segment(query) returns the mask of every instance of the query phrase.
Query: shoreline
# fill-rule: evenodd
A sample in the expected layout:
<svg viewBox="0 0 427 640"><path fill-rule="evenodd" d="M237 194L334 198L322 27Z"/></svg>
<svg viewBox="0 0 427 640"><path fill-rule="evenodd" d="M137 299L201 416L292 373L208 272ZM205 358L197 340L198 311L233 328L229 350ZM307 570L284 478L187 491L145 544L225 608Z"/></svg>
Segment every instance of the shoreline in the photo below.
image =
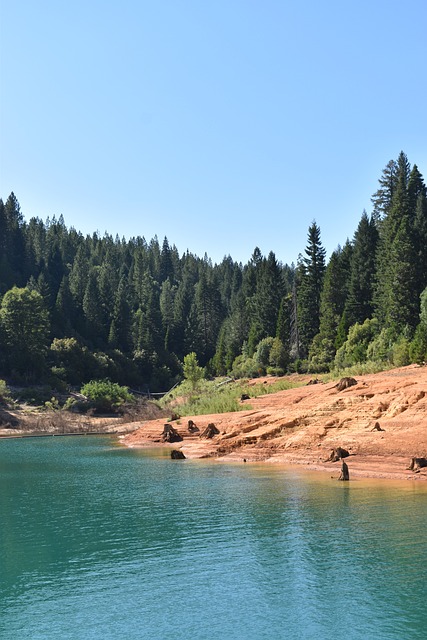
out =
<svg viewBox="0 0 427 640"><path fill-rule="evenodd" d="M223 456L208 453L195 455L190 446L185 446L185 442L171 444L167 443L161 443L149 440L141 441L137 444L128 444L122 440L127 436L117 435L117 443L128 448L145 450L154 449L172 450L177 449L183 452L187 459L193 461L206 461L230 464L243 464L277 466L283 465L291 468L315 473L332 474L331 479L338 480L340 472L340 462L329 462L313 459L313 451L301 451L290 453L278 452L268 455L265 451L246 448L232 454ZM352 454L344 459L349 468L350 479L372 479L406 481L427 482L427 468L423 468L416 472L407 469L408 458L401 456L367 456Z"/></svg>

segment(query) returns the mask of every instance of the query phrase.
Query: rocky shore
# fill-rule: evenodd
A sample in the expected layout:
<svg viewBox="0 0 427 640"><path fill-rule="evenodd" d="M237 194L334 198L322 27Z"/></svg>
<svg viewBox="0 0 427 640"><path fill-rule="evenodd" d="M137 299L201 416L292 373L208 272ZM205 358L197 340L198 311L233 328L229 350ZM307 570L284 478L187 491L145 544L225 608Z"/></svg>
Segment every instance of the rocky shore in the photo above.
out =
<svg viewBox="0 0 427 640"><path fill-rule="evenodd" d="M424 459L427 455L427 367L412 365L375 374L357 376L349 387L335 382L311 384L296 388L242 401L242 411L238 412L205 416L188 416L168 423L179 436L171 440L163 435L165 422L164 418L133 424L134 431L120 437L120 442L128 447L169 446L182 452L186 458L213 458L226 461L283 463L303 466L307 469L329 471L338 478L340 471L340 461L328 461L332 450L340 447L348 452L346 460L352 478L362 477L427 480L427 467L408 469L413 458ZM209 434L207 427L214 424L218 433Z"/></svg>

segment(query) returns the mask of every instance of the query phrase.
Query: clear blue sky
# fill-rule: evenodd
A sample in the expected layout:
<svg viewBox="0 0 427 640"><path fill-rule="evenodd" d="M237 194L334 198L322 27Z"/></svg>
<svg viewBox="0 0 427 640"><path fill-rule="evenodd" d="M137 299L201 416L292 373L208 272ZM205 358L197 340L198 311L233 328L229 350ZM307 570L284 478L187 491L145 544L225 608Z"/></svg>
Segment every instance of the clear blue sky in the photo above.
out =
<svg viewBox="0 0 427 640"><path fill-rule="evenodd" d="M308 226L316 219L328 254L354 233L364 208L370 213L370 198L385 165L403 149L427 180L427 3L423 0L212 0L72 0L0 0L0 196L5 200L13 189L26 219L64 214L66 224L86 233L97 231L125 236L168 237L169 243L219 262L226 254L246 264L257 245L265 255L272 249L281 262L293 262L306 246Z"/></svg>

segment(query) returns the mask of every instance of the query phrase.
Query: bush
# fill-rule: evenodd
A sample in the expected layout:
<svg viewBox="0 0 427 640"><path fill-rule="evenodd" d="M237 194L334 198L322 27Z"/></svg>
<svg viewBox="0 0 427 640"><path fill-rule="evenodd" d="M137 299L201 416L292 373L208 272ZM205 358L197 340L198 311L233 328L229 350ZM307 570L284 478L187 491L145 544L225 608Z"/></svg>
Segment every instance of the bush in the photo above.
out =
<svg viewBox="0 0 427 640"><path fill-rule="evenodd" d="M410 344L409 340L403 337L401 337L393 346L392 356L393 364L398 367L402 366L406 366L410 364L410 358L409 354Z"/></svg>
<svg viewBox="0 0 427 640"><path fill-rule="evenodd" d="M346 341L338 350L335 357L335 365L337 369L342 369L358 363L364 363L367 359L367 353L369 342L370 344L378 333L378 320L375 318L365 320L363 324L357 323L351 327L348 332L348 337Z"/></svg>
<svg viewBox="0 0 427 640"><path fill-rule="evenodd" d="M241 356L237 356L233 363L231 374L234 378L251 378L259 376L259 369L253 358L243 355L239 355Z"/></svg>
<svg viewBox="0 0 427 640"><path fill-rule="evenodd" d="M12 400L10 396L9 390L6 383L3 379L0 379L0 404L3 404L8 405Z"/></svg>
<svg viewBox="0 0 427 640"><path fill-rule="evenodd" d="M81 389L81 394L88 398L93 408L99 412L107 412L116 411L127 402L135 401L133 397L129 392L128 388L106 380L93 380L85 384Z"/></svg>

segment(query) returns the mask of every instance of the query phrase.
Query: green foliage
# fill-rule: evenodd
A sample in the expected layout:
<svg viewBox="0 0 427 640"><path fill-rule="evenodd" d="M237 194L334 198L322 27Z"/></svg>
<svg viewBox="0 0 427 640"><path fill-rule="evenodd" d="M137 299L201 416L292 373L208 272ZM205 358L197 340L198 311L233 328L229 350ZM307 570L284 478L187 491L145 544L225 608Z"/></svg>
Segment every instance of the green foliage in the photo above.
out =
<svg viewBox="0 0 427 640"><path fill-rule="evenodd" d="M406 337L401 336L397 342L393 344L392 357L392 361L394 365L398 367L403 366L410 364L410 342Z"/></svg>
<svg viewBox="0 0 427 640"><path fill-rule="evenodd" d="M308 243L305 251L306 257L299 263L298 286L298 319L300 343L300 348L303 355L306 355L312 340L319 330L320 322L320 301L325 270L325 256L326 252L321 243L320 236L320 229L314 221L308 231Z"/></svg>
<svg viewBox="0 0 427 640"><path fill-rule="evenodd" d="M260 371L265 371L270 362L270 354L274 341L274 337L266 337L259 342L256 348L253 359L259 370Z"/></svg>
<svg viewBox="0 0 427 640"><path fill-rule="evenodd" d="M192 386L193 390L197 388L198 383L203 377L204 373L203 368L199 366L196 353L192 352L184 357L183 373L186 380L190 381Z"/></svg>
<svg viewBox="0 0 427 640"><path fill-rule="evenodd" d="M232 368L230 373L233 377L238 379L245 378L259 377L259 365L255 362L254 358L242 354L236 357L233 363Z"/></svg>
<svg viewBox="0 0 427 640"><path fill-rule="evenodd" d="M369 343L374 339L378 332L379 326L379 321L375 318L373 319L368 319L362 324L357 323L349 329L347 340L337 352L335 358L335 367L339 369L343 369L351 366L357 363L364 363L367 359L367 351Z"/></svg>
<svg viewBox="0 0 427 640"><path fill-rule="evenodd" d="M280 338L276 337L273 341L271 347L269 357L269 362L272 368L279 369L285 371L289 363L289 351L285 346Z"/></svg>
<svg viewBox="0 0 427 640"><path fill-rule="evenodd" d="M393 346L396 339L396 333L394 329L390 328L383 328L378 335L373 338L368 345L366 355L367 359L374 362L393 363Z"/></svg>
<svg viewBox="0 0 427 640"><path fill-rule="evenodd" d="M14 287L5 293L0 307L0 320L9 371L14 371L25 378L30 379L43 373L45 367L49 333L49 317L42 297L37 291L26 288Z"/></svg>
<svg viewBox="0 0 427 640"><path fill-rule="evenodd" d="M409 348L409 355L412 362L420 363L420 364L427 361L427 286L420 295L420 321L416 329L415 334Z"/></svg>
<svg viewBox="0 0 427 640"><path fill-rule="evenodd" d="M237 376L256 376L268 371L322 371L332 365L335 348L342 366L347 362L373 357L384 362L407 362L407 346L398 336L410 340L409 357L417 362L426 360L424 325L417 327L421 291L427 287L427 188L416 164L411 168L404 152L383 171L371 216L364 213L352 241L332 253L327 265L316 222L308 229L308 244L297 266L282 264L271 251L266 258L257 247L247 264L236 263L227 255L220 264L213 264L206 255L200 258L188 251L181 256L165 237L162 246L156 237L148 242L140 236L128 240L95 234L86 236L65 225L63 219L25 221L14 193L0 203L0 296L4 296L0 316L0 373L15 382L36 380L47 383L78 386L92 379L107 378L119 384L162 391L170 386L181 372L185 354L195 353L207 376L230 373ZM394 335L371 336L370 345L348 343L348 328L357 322L361 326L375 315L379 323L378 329L392 330ZM261 343L267 336L274 336L281 342ZM72 341L56 344L55 340Z"/></svg>
<svg viewBox="0 0 427 640"><path fill-rule="evenodd" d="M10 392L6 383L4 379L0 379L0 404L3 404L7 406L12 400L10 393Z"/></svg>
<svg viewBox="0 0 427 640"><path fill-rule="evenodd" d="M268 385L263 384L249 385L244 381L225 384L223 380L217 379L212 381L202 380L197 395L192 392L191 384L186 380L164 399L160 403L162 407L172 409L174 413L178 412L180 416L205 415L246 410L251 408L248 402L242 404L239 398L244 394L254 397L296 387L300 385L285 379ZM174 404L177 398L181 399L178 405Z"/></svg>
<svg viewBox="0 0 427 640"><path fill-rule="evenodd" d="M93 408L99 412L108 412L117 411L124 403L133 401L133 397L129 392L127 387L105 380L92 380L84 385L80 390L81 394L88 398Z"/></svg>

